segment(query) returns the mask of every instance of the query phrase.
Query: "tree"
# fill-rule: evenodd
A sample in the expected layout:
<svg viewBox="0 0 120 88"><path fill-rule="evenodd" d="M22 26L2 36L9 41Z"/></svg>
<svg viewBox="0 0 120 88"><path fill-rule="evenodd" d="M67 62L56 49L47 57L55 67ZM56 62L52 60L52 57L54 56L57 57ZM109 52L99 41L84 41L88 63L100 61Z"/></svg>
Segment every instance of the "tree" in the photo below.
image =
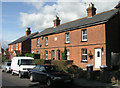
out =
<svg viewBox="0 0 120 88"><path fill-rule="evenodd" d="M61 55L62 57L61 56L62 60L67 60L67 49L65 45L64 50L65 51L61 51Z"/></svg>

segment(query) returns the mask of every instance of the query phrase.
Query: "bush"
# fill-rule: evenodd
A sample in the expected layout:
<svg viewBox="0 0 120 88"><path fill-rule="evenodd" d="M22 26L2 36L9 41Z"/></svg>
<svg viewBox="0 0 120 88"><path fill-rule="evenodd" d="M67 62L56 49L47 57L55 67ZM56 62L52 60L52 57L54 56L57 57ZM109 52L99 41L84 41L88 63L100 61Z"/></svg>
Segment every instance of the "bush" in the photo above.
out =
<svg viewBox="0 0 120 88"><path fill-rule="evenodd" d="M82 69L83 68L79 68L79 67L75 65L72 65L67 69L69 73L74 74L79 73Z"/></svg>
<svg viewBox="0 0 120 88"><path fill-rule="evenodd" d="M34 63L38 65L40 65L44 64L45 60L41 59L34 59Z"/></svg>
<svg viewBox="0 0 120 88"><path fill-rule="evenodd" d="M65 45L64 50L65 51L61 51L61 56L62 60L67 60L67 49Z"/></svg>
<svg viewBox="0 0 120 88"><path fill-rule="evenodd" d="M54 65L58 66L60 70L62 70L67 73L69 72L67 70L68 66L67 68L68 65L65 61L61 60L57 61L59 60L53 60L51 63Z"/></svg>

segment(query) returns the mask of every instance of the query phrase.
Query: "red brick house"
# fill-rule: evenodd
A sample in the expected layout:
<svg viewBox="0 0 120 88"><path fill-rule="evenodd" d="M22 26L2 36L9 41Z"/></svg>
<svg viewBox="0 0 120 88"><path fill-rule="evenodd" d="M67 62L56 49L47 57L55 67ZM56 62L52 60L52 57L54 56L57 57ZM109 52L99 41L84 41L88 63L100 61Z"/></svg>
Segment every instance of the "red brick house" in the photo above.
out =
<svg viewBox="0 0 120 88"><path fill-rule="evenodd" d="M8 50L9 48L9 53L12 59L13 56L20 56L25 54L26 53L30 53L31 51L31 38L37 34L39 33L37 32L31 34L31 32L30 28L27 27L26 30L26 35L21 37L21 38L18 39L14 41L7 45L9 46Z"/></svg>
<svg viewBox="0 0 120 88"><path fill-rule="evenodd" d="M56 19L52 22L54 22L54 26L50 28L48 28L44 30L38 34L34 36L31 40L31 52L38 53L40 53L41 57L39 57L47 60L49 59L56 60L60 60L61 58L61 51L65 51L64 50L65 45L67 48L67 60L73 60L73 63L81 67L85 67L88 64L94 64L92 65L96 68L99 68L99 66L104 65L110 66L111 64L111 53L114 52L119 52L120 54L120 49L119 45L120 45L119 41L118 41L120 37L119 32L120 34L120 8L119 10L120 5L118 5L113 9L112 10L96 14L96 8L93 6L95 5L91 3L87 9L87 17L79 19L69 22L62 24L60 24L60 20L58 16L56 16Z"/></svg>

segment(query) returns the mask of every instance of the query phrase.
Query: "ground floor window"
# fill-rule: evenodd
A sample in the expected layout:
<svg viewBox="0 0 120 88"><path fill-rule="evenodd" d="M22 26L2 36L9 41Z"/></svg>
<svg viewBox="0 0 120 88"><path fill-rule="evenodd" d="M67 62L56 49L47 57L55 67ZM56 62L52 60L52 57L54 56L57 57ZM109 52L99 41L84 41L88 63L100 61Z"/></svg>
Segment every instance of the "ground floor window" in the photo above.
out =
<svg viewBox="0 0 120 88"><path fill-rule="evenodd" d="M69 60L70 56L70 52L71 51L67 50L67 60Z"/></svg>
<svg viewBox="0 0 120 88"><path fill-rule="evenodd" d="M60 60L60 50L57 50L57 60Z"/></svg>
<svg viewBox="0 0 120 88"><path fill-rule="evenodd" d="M54 60L55 58L55 51L53 49L51 52L51 59Z"/></svg>
<svg viewBox="0 0 120 88"><path fill-rule="evenodd" d="M87 49L82 49L82 61L87 61Z"/></svg>
<svg viewBox="0 0 120 88"><path fill-rule="evenodd" d="M45 51L45 60L48 60L48 51Z"/></svg>

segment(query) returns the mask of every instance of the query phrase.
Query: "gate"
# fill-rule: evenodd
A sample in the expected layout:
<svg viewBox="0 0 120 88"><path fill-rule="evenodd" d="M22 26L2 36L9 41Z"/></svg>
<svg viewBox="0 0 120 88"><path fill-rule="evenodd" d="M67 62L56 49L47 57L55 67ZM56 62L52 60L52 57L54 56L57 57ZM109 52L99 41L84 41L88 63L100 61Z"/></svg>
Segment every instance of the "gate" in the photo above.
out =
<svg viewBox="0 0 120 88"><path fill-rule="evenodd" d="M120 65L120 53L113 53L112 51L111 56L111 65L118 65L116 66Z"/></svg>

